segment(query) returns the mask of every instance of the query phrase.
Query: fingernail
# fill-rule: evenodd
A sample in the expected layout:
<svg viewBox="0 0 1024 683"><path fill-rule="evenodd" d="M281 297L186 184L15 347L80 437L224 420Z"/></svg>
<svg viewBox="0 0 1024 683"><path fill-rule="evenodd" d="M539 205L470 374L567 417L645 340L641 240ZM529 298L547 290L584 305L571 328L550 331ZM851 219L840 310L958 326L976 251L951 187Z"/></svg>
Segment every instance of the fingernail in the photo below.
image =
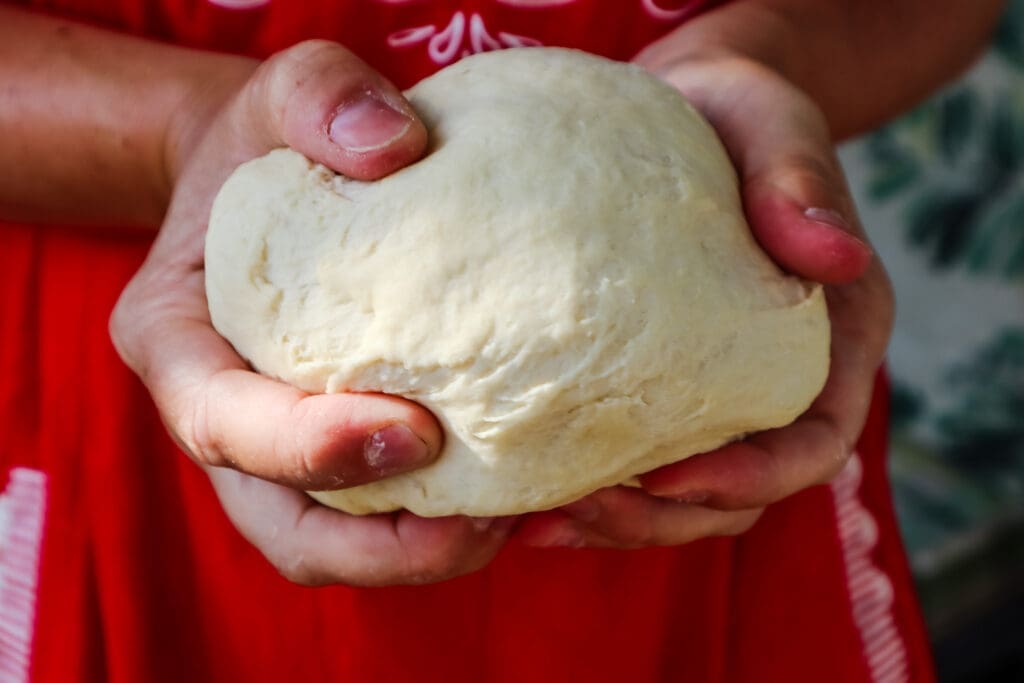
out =
<svg viewBox="0 0 1024 683"><path fill-rule="evenodd" d="M364 444L364 458L368 466L377 473L386 475L413 469L430 461L431 457L430 450L426 443L404 424L396 423L379 430L368 437Z"/></svg>
<svg viewBox="0 0 1024 683"><path fill-rule="evenodd" d="M839 229L847 240L859 246L869 253L872 251L869 245L854 235L849 221L839 212L831 209L813 207L804 210L804 216L810 220L831 227Z"/></svg>
<svg viewBox="0 0 1024 683"><path fill-rule="evenodd" d="M807 219L844 230L850 230L850 225L843 215L836 210L816 207L812 207L804 210L804 215Z"/></svg>
<svg viewBox="0 0 1024 683"><path fill-rule="evenodd" d="M691 491L672 497L677 502L693 505L698 505L707 501L711 496L711 492L707 491Z"/></svg>
<svg viewBox="0 0 1024 683"><path fill-rule="evenodd" d="M562 506L560 509L573 518L588 523L596 521L600 514L600 505L586 497Z"/></svg>
<svg viewBox="0 0 1024 683"><path fill-rule="evenodd" d="M329 136L335 143L351 152L367 152L382 148L402 136L412 124L412 119L405 113L390 106L378 92L366 91L357 98L345 104L339 109L330 123L328 130Z"/></svg>

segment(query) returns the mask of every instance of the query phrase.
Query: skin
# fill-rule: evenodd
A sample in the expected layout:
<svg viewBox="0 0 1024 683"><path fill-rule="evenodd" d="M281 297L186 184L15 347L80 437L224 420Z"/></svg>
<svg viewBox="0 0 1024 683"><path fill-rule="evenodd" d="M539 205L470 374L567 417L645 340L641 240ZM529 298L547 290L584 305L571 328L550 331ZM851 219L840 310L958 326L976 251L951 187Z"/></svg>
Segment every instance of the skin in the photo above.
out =
<svg viewBox="0 0 1024 683"><path fill-rule="evenodd" d="M361 483L421 466L436 457L443 437L434 417L414 403L381 395L311 396L253 373L210 325L203 290L202 243L214 191L239 163L285 144L347 176L370 180L383 176L419 158L426 144L425 130L396 89L343 47L321 41L302 43L262 62L162 45L0 6L0 128L8 132L0 149L0 218L88 225L112 223L159 231L149 256L122 295L111 317L111 336L121 356L145 383L174 439L208 473L225 510L239 530L290 580L306 584L381 585L438 581L476 570L488 563L512 534L525 544L620 547L671 545L748 530L766 505L833 477L843 466L864 421L872 385L892 324L892 296L883 270L868 248L832 149L835 139L868 128L900 111L965 66L983 43L1002 5L991 0L974 3L903 1L744 0L704 15L642 52L636 60L684 92L718 129L739 171L746 211L760 244L788 271L825 283L834 333L831 374L823 394L797 423L647 474L641 489L607 488L562 509L513 519L419 518L406 512L359 518L320 507L298 490ZM366 445L384 446L384 457L366 458ZM856 83L872 83L869 98Z"/></svg>
<svg viewBox="0 0 1024 683"><path fill-rule="evenodd" d="M525 520L518 534L528 544L542 546L636 547L679 544L703 537L740 534L753 526L765 506L811 486L829 482L847 463L866 418L875 373L882 362L893 320L892 290L879 260L857 247L868 242L832 148L835 141L864 131L901 112L968 65L984 43L1003 7L1001 2L935 4L914 0L898 2L808 2L804 0L756 0L732 3L684 26L640 53L635 60L677 87L714 124L739 171L745 210L756 238L778 263L791 272L825 284L832 331L831 368L825 388L806 413L790 426L763 433L641 476L642 491L618 487L602 490L558 511L542 513ZM870 82L870 96L858 85Z"/></svg>

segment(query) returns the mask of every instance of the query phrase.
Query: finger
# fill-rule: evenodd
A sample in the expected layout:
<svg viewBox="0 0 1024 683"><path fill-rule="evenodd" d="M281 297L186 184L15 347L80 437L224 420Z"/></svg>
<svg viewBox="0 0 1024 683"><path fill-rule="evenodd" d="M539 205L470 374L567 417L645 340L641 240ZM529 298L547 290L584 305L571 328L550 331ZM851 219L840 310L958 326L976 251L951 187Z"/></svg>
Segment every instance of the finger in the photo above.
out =
<svg viewBox="0 0 1024 683"><path fill-rule="evenodd" d="M289 580L306 586L339 583L357 586L371 586L432 583L474 571L486 565L502 547L515 521L514 517L485 520L457 517L424 519L407 512L361 517L347 515L320 505L302 493L232 471L213 468L208 472L224 508L239 531Z"/></svg>
<svg viewBox="0 0 1024 683"><path fill-rule="evenodd" d="M825 387L806 413L789 426L763 432L711 452L698 455L640 476L643 489L655 495L698 503L718 509L733 510L767 505L806 488L831 481L851 455L867 415L876 372L882 360L892 323L892 310L887 281L877 264L873 264L868 275L855 283L826 290L833 334L830 352L830 371Z"/></svg>
<svg viewBox="0 0 1024 683"><path fill-rule="evenodd" d="M181 174L162 230L150 255L168 263L181 263L195 268L202 263L202 245L211 206L217 190L237 166L285 145L346 176L364 180L380 178L420 158L427 145L426 128L396 87L342 46L326 41L306 41L279 53L262 63L207 131L191 135L200 139L185 161L174 162L174 176Z"/></svg>
<svg viewBox="0 0 1024 683"><path fill-rule="evenodd" d="M823 284L841 284L854 281L864 273L874 253L867 243L853 234L854 229L848 219L839 210L820 208L838 202L829 199L812 203L793 200L790 196L809 193L791 193L781 190L774 184L753 182L744 189L745 209L755 237L768 254L780 265L789 272Z"/></svg>
<svg viewBox="0 0 1024 683"><path fill-rule="evenodd" d="M644 490L656 496L698 504L720 510L737 510L768 505L805 488L828 481L840 470L850 453L834 422L821 417L804 417L787 427L760 433L744 441L733 443L711 452L699 454L641 476L640 480Z"/></svg>
<svg viewBox="0 0 1024 683"><path fill-rule="evenodd" d="M267 149L286 145L346 176L361 179L380 178L419 158L427 145L426 129L400 91L386 79L349 51L335 43L317 40L303 42L272 57L261 66L242 104L242 120L258 126Z"/></svg>
<svg viewBox="0 0 1024 683"><path fill-rule="evenodd" d="M853 205L835 154L828 126L816 105L804 94L764 66L746 60L730 59L700 65L665 69L660 74L679 89L707 117L721 137L740 174L744 204L755 237L776 262L792 273L826 284L849 283L863 274L873 254L857 221Z"/></svg>
<svg viewBox="0 0 1024 683"><path fill-rule="evenodd" d="M604 547L629 548L682 545L702 538L743 533L755 523L762 511L758 509L726 512L654 497L636 489L621 486L601 490L559 510L540 514L524 520L515 536L523 544L538 547Z"/></svg>
<svg viewBox="0 0 1024 683"><path fill-rule="evenodd" d="M211 328L202 293L202 273L197 271L178 282L178 299L155 308L158 295L148 290L159 284L137 279L125 290L112 318L111 331L122 357L146 384L172 434L200 464L232 467L268 480L302 489L335 489L359 484L425 465L439 454L443 436L435 418L424 408L404 399L376 394L343 394L311 395L249 371L230 345Z"/></svg>

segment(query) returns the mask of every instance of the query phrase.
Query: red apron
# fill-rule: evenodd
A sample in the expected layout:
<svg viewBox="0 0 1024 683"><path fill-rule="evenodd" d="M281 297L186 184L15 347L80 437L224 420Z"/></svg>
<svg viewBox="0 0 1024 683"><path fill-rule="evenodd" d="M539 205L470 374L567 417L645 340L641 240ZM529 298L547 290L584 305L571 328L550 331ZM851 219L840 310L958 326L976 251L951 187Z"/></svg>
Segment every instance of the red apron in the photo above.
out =
<svg viewBox="0 0 1024 683"><path fill-rule="evenodd" d="M0 682L300 681L463 682L585 681L814 682L933 681L929 653L893 514L885 471L886 393L881 381L858 455L832 485L816 487L771 507L752 530L740 538L704 540L684 547L630 551L506 548L490 566L475 574L433 586L371 589L297 587L284 580L229 524L203 474L167 438L145 390L116 357L105 328L118 293L140 264L149 243L140 237L0 224L0 590ZM263 56L308 37L329 38L344 43L403 87L468 53L517 45L565 45L623 59L712 2L669 0L270 0L114 1L70 0L35 5L139 34L184 44Z"/></svg>

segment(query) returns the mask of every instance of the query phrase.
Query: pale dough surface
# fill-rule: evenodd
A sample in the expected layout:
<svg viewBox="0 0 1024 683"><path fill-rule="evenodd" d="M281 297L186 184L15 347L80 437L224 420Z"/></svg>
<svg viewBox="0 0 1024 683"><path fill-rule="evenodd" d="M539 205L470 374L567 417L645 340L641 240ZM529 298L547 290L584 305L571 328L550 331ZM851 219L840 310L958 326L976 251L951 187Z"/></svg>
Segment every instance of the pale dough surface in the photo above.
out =
<svg viewBox="0 0 1024 683"><path fill-rule="evenodd" d="M499 515L546 509L755 431L787 424L806 409L823 385L828 371L829 327L822 290L783 274L755 244L742 214L735 173L713 130L674 90L635 68L567 50L530 48L489 53L465 59L412 88L407 96L430 130L431 146L425 159L378 182L364 183L337 176L290 150L278 150L241 166L220 191L212 213L206 247L207 295L214 325L257 370L311 392L378 391L405 396L428 407L443 423L446 443L438 462L426 468L369 485L313 495L322 502L356 514L406 508L421 515Z"/></svg>

